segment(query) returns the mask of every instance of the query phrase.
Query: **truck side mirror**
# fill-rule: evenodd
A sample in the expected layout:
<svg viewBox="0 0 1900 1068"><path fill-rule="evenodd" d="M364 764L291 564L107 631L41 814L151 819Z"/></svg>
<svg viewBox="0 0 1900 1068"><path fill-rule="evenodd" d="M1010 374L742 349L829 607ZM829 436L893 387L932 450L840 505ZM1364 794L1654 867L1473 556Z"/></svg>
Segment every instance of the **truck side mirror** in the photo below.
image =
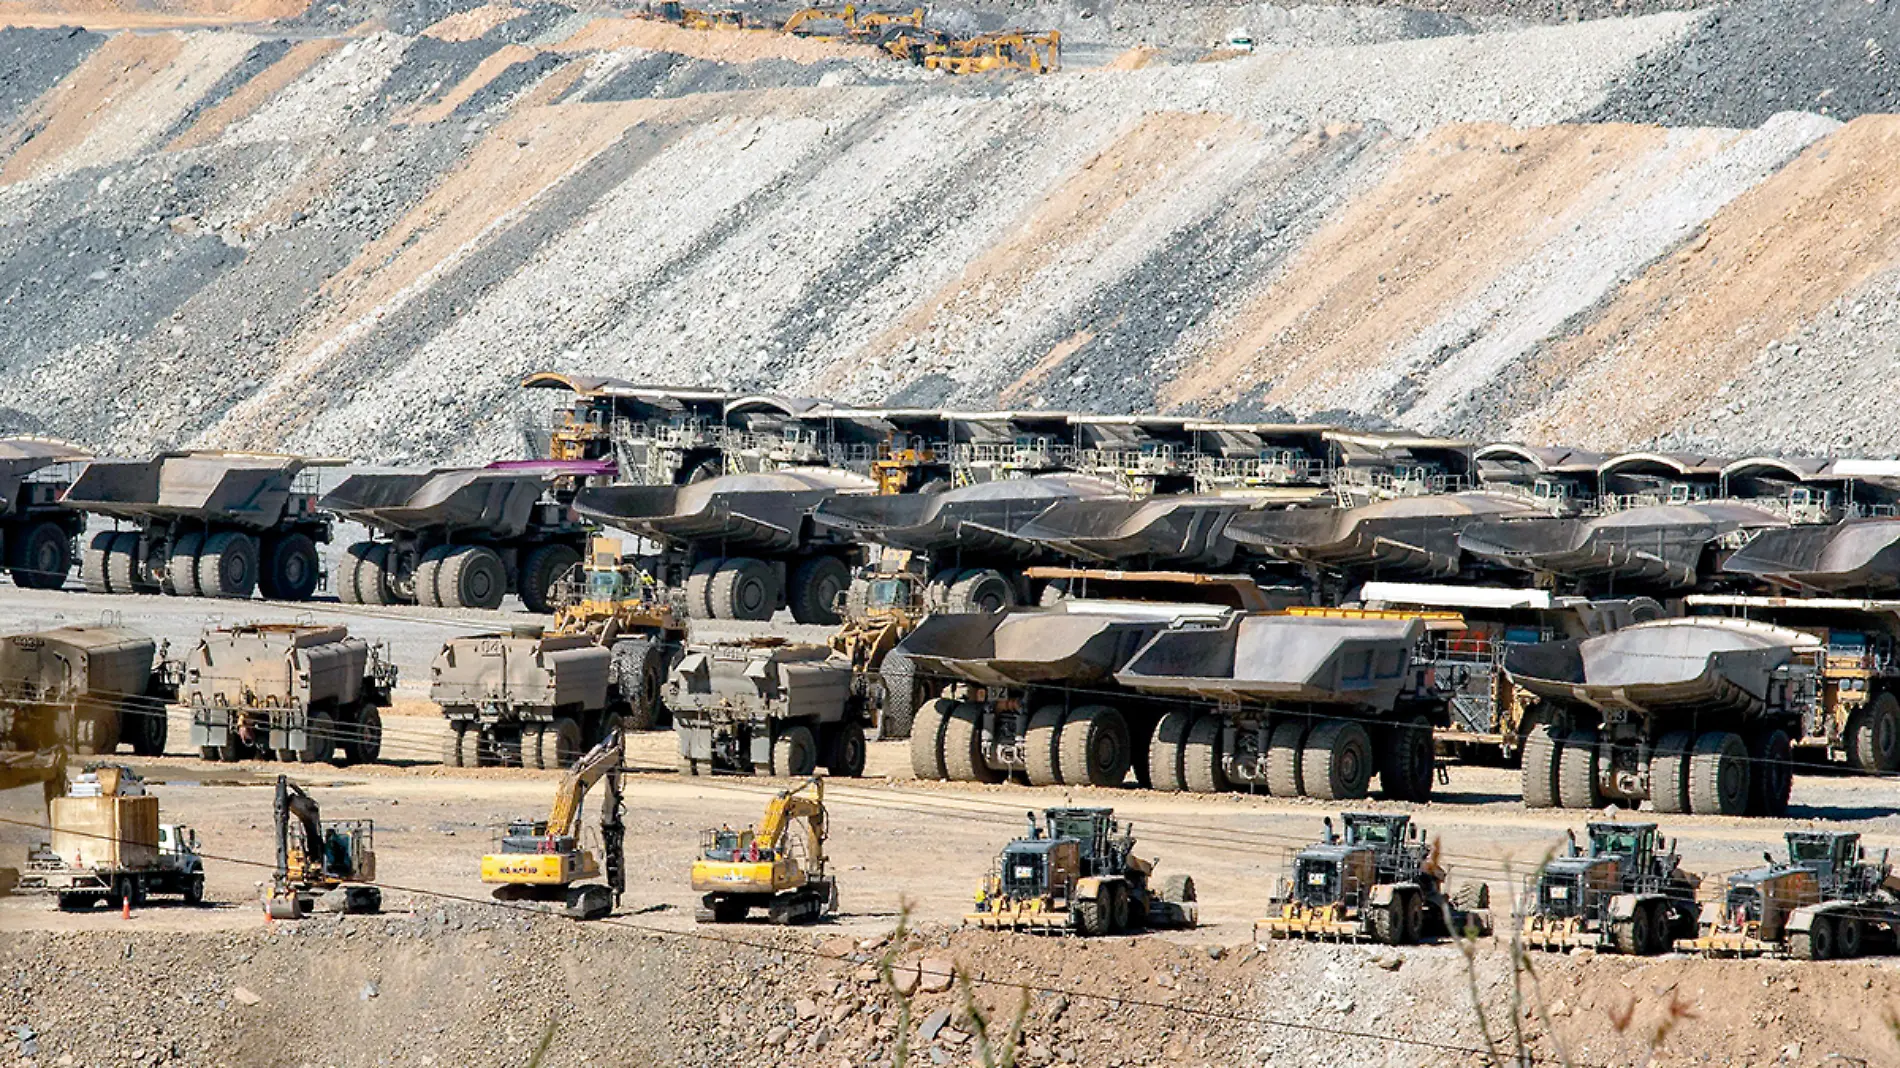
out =
<svg viewBox="0 0 1900 1068"><path fill-rule="evenodd" d="M1775 863L1774 858L1770 852L1764 851L1762 855L1766 863L1772 867Z"/></svg>
<svg viewBox="0 0 1900 1068"><path fill-rule="evenodd" d="M1330 817L1326 817L1323 822L1326 834L1326 842L1329 844L1335 844L1337 840L1333 822Z"/></svg>

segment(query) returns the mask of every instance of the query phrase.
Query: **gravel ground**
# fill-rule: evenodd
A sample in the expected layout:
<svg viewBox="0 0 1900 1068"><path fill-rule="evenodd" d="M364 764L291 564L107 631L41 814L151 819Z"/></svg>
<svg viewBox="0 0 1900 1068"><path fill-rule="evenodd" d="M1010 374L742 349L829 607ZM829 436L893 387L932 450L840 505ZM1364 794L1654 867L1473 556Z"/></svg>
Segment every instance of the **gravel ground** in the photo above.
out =
<svg viewBox="0 0 1900 1068"><path fill-rule="evenodd" d="M1865 113L1890 113L1900 108L1900 4L1892 0L1747 0L1711 9L1708 19L1678 48L1654 55L1636 65L1591 119L1676 125L1755 126L1782 110L1805 110L1845 120Z"/></svg>

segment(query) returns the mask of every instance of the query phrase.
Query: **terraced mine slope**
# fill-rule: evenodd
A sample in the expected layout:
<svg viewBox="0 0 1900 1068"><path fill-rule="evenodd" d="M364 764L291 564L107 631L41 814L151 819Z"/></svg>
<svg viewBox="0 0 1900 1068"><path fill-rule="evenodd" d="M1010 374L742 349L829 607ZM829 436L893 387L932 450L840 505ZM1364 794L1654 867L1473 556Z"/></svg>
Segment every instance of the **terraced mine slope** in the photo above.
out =
<svg viewBox="0 0 1900 1068"><path fill-rule="evenodd" d="M1443 3L1432 7L1112 4L1018 7L996 0L944 13L978 26L1036 19L1067 31L1071 70L1044 78L949 78L890 62L864 48L757 33L699 33L562 5L371 8L349 3L123 9L92 1L58 10L0 3L0 204L0 423L132 452L175 442L289 448L386 460L481 459L520 447L520 374L547 367L821 394L852 400L1282 414L1610 448L1649 442L1731 451L1900 450L1892 356L1900 336L1900 119L1893 118L1900 12L1887 0L1651 4Z"/></svg>

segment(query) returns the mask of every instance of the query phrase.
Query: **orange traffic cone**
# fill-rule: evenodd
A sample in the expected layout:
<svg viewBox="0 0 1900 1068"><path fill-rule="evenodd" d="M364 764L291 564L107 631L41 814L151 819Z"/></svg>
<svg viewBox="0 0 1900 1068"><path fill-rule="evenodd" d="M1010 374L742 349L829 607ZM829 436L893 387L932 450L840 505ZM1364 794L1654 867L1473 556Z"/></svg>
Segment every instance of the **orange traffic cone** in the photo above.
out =
<svg viewBox="0 0 1900 1068"><path fill-rule="evenodd" d="M131 916L130 894L122 896L122 909L121 913L122 919L129 920Z"/></svg>

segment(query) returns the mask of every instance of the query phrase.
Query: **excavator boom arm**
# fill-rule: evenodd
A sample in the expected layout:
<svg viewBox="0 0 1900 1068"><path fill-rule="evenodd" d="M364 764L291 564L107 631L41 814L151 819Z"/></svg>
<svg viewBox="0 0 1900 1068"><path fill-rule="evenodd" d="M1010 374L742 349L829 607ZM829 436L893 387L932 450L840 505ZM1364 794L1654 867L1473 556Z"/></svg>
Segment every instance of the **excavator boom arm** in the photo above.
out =
<svg viewBox="0 0 1900 1068"><path fill-rule="evenodd" d="M621 767L622 757L621 735L617 730L611 732L601 743L580 758L566 775L557 790L548 822L548 835L553 836L571 836L578 830L583 802L590 788L613 770Z"/></svg>
<svg viewBox="0 0 1900 1068"><path fill-rule="evenodd" d="M755 838L760 845L777 852L783 848L784 840L795 821L807 820L811 836L811 863L814 869L821 869L825 861L824 844L827 833L822 779L815 776L797 788L780 793L769 802Z"/></svg>

